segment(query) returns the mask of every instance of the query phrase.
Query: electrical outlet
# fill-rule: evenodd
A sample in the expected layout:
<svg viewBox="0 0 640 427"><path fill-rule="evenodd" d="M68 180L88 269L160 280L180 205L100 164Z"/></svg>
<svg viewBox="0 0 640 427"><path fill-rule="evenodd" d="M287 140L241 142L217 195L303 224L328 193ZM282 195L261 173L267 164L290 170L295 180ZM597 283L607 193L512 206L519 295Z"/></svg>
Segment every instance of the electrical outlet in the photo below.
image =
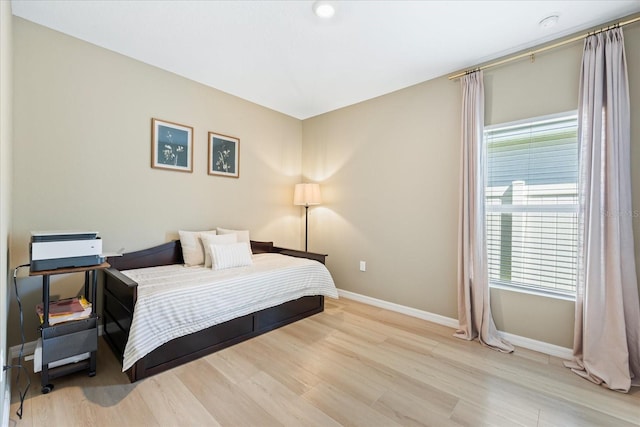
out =
<svg viewBox="0 0 640 427"><path fill-rule="evenodd" d="M360 261L359 267L360 271L365 272L366 270L366 262L364 261Z"/></svg>

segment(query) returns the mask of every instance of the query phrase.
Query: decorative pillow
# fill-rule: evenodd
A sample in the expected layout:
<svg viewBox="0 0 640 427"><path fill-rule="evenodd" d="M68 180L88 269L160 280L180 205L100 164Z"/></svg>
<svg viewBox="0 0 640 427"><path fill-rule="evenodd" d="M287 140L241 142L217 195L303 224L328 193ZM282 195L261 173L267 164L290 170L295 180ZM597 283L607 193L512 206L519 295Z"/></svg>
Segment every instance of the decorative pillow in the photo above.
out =
<svg viewBox="0 0 640 427"><path fill-rule="evenodd" d="M239 242L243 242L250 243L250 235L248 230L238 230L226 229L218 227L216 228L218 236L219 235L232 234L236 234L237 236L237 241Z"/></svg>
<svg viewBox="0 0 640 427"><path fill-rule="evenodd" d="M251 250L253 254L265 253L269 253L272 252L273 246L273 242L250 241L251 246Z"/></svg>
<svg viewBox="0 0 640 427"><path fill-rule="evenodd" d="M202 237L202 241L204 246L204 266L209 268L212 267L212 262L210 246L213 245L225 245L237 243L237 238L236 234L227 234L225 235L207 235Z"/></svg>
<svg viewBox="0 0 640 427"><path fill-rule="evenodd" d="M205 254L204 247L201 240L201 235L216 235L216 230L206 231L187 231L179 230L180 241L182 249L185 266L203 265L205 258Z"/></svg>
<svg viewBox="0 0 640 427"><path fill-rule="evenodd" d="M212 269L219 270L238 267L252 265L252 255L249 244L245 242L237 242L239 243L225 244L221 245L215 244L210 245L210 249L212 260Z"/></svg>

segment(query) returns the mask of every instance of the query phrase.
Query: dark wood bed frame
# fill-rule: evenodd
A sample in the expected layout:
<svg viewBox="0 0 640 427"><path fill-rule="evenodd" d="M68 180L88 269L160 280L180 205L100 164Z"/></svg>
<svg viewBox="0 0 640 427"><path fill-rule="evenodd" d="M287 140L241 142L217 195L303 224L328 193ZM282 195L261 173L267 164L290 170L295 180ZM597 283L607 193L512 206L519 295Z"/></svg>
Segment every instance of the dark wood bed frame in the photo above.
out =
<svg viewBox="0 0 640 427"><path fill-rule="evenodd" d="M320 295L305 297L228 321L198 332L169 341L156 349L135 363L127 372L130 381L134 382L183 364L277 328L323 311L324 307L324 297ZM184 263L180 241L173 241L152 248L126 254L120 257L111 257L107 260L111 267L105 270L103 301L103 335L111 348L122 363L124 350L128 337L137 295L137 284L119 271L123 270ZM270 252L317 260L324 264L326 255L274 247L271 242L259 242L251 241L253 253Z"/></svg>

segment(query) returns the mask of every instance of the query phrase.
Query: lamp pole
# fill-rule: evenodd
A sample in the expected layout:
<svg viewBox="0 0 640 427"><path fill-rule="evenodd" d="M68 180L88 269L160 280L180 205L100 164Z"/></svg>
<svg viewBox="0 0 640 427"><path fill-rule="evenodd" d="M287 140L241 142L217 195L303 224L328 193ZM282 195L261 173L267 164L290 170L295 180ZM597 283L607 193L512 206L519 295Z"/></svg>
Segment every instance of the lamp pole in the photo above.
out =
<svg viewBox="0 0 640 427"><path fill-rule="evenodd" d="M308 210L309 206L307 203L305 206L305 252L308 252Z"/></svg>
<svg viewBox="0 0 640 427"><path fill-rule="evenodd" d="M299 184L296 184L294 190L294 205L305 207L305 252L308 252L308 209L310 205L317 205L321 203L320 189L318 184L314 183L303 183Z"/></svg>

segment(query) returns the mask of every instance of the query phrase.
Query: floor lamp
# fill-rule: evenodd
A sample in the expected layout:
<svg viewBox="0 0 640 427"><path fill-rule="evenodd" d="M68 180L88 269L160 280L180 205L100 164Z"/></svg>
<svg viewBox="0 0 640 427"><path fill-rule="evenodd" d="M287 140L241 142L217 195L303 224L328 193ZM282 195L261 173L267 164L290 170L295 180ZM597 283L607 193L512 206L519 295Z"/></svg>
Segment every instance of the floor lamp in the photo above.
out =
<svg viewBox="0 0 640 427"><path fill-rule="evenodd" d="M305 252L308 252L308 209L310 205L319 205L321 202L320 188L318 183L304 183L302 184L296 184L294 192L294 205L303 206L305 207Z"/></svg>

